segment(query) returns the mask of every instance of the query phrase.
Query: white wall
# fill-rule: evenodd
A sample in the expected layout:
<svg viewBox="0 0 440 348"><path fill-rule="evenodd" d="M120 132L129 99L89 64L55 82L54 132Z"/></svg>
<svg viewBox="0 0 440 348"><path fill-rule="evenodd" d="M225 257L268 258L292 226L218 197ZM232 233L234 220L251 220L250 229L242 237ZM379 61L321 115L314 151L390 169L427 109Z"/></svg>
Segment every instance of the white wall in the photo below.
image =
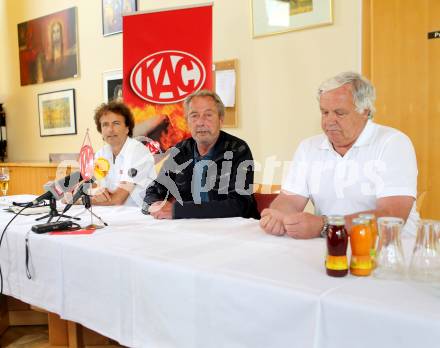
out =
<svg viewBox="0 0 440 348"><path fill-rule="evenodd" d="M103 143L93 124L93 110L102 100L102 72L122 68L122 34L102 37L101 20L101 1L95 0L19 0L0 0L0 40L4 49L0 51L0 101L4 102L7 113L9 145L8 150L9 161L47 161L49 152L78 152L87 128L91 129L92 141L96 151ZM239 127L230 131L248 142L252 149L256 160L263 164L268 157L273 156L282 161L290 160L300 139L320 132L320 117L315 96L316 88L322 80L341 71L360 69L361 0L334 0L334 25L254 39L251 38L251 21L250 2L246 0L214 0L214 60L237 58L239 62L240 83L239 90ZM80 71L79 78L21 87L19 73L17 30L18 23L49 14L77 5L78 11L78 23ZM37 94L68 88L74 88L76 92L78 135L39 137ZM152 1L139 0L140 10L145 10L207 2L206 1L172 0ZM281 181L281 170L277 171L273 184ZM260 172L256 177L260 181L264 178Z"/></svg>

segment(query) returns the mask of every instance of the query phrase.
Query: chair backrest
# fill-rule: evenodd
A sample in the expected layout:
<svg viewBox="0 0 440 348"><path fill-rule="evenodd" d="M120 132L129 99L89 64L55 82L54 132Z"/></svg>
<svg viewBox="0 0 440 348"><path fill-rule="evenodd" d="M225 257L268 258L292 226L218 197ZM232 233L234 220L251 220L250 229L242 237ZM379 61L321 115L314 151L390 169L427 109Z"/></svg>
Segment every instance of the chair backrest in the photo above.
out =
<svg viewBox="0 0 440 348"><path fill-rule="evenodd" d="M257 205L258 212L261 214L261 213L264 209L269 207L272 202L278 195L277 193L264 194L260 193L254 193L254 195Z"/></svg>
<svg viewBox="0 0 440 348"><path fill-rule="evenodd" d="M56 163L61 162L65 160L68 160L77 161L79 157L79 153L49 153L49 162L53 163L54 162Z"/></svg>
<svg viewBox="0 0 440 348"><path fill-rule="evenodd" d="M254 193L270 194L275 193L280 193L281 187L281 185L274 184L276 185L268 184L264 184L254 183Z"/></svg>

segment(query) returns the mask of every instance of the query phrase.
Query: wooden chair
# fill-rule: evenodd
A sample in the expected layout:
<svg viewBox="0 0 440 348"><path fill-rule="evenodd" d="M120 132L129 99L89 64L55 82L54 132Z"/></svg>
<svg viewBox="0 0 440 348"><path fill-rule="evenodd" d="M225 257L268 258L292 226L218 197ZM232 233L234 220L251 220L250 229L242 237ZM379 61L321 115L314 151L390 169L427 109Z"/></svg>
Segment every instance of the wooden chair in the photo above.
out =
<svg viewBox="0 0 440 348"><path fill-rule="evenodd" d="M257 204L257 208L260 214L265 209L269 207L272 202L278 195L280 191L281 187L281 185L271 185L259 184L255 184L255 191L254 196Z"/></svg>
<svg viewBox="0 0 440 348"><path fill-rule="evenodd" d="M261 215L261 212L265 209L269 207L272 202L278 195L277 193L264 194L260 193L254 193L254 195L256 202L258 211Z"/></svg>

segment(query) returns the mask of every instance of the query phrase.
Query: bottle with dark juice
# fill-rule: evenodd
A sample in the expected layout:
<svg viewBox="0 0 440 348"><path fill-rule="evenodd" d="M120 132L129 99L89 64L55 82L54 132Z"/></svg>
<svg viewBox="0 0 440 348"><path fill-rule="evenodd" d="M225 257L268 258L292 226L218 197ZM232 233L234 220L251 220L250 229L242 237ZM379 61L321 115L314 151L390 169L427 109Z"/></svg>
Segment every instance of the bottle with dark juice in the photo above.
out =
<svg viewBox="0 0 440 348"><path fill-rule="evenodd" d="M345 226L345 220L343 216L328 216L327 243L326 271L328 276L339 277L347 276L348 270L348 263L346 253L347 253L348 239L348 235Z"/></svg>

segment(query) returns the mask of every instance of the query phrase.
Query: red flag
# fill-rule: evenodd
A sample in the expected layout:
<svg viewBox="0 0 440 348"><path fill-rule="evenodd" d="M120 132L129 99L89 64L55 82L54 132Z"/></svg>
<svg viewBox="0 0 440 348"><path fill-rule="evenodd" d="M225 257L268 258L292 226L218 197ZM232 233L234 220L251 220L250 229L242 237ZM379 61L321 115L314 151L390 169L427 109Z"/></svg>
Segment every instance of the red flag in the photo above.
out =
<svg viewBox="0 0 440 348"><path fill-rule="evenodd" d="M167 10L124 16L123 21L123 95L124 101L131 109L135 117L136 125L134 135L144 135L156 142L151 148L167 149L190 135L183 112L182 102L188 95L197 90L212 87L212 5Z"/></svg>

